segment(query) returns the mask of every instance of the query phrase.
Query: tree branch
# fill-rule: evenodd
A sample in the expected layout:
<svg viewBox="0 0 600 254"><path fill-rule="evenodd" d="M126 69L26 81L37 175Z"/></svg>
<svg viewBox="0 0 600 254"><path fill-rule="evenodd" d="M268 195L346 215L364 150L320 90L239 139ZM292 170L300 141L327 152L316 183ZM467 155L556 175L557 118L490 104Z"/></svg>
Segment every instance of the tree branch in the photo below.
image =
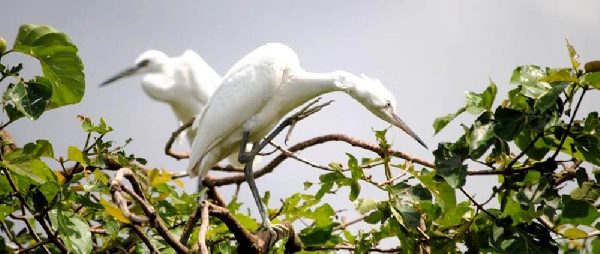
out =
<svg viewBox="0 0 600 254"><path fill-rule="evenodd" d="M113 197L113 201L119 205L122 211L133 222L136 220L142 223L148 222L155 227L159 235L161 235L165 241L179 253L189 253L189 249L181 243L171 234L158 215L155 210L145 199L143 195L137 195L137 191L142 192L141 187L135 192L127 188L123 184L123 177L129 180L132 186L141 186L131 170L128 168L121 168L116 172L114 177L110 184L111 193ZM146 218L132 214L129 210L126 204L126 200L122 197L121 193L122 191L127 193L137 202L148 217ZM138 187L134 187L135 190Z"/></svg>

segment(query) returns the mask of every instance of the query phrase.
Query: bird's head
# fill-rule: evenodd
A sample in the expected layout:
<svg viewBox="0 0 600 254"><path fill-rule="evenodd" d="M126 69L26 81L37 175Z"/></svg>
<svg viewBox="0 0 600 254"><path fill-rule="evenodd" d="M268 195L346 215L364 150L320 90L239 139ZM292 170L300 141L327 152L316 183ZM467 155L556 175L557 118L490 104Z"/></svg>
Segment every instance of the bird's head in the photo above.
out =
<svg viewBox="0 0 600 254"><path fill-rule="evenodd" d="M160 51L154 50L148 50L140 55L136 60L134 66L128 68L115 75L107 80L100 84L100 88L114 82L120 79L133 76L137 74L154 72L158 72L162 70L163 66L167 63L170 58L167 55Z"/></svg>
<svg viewBox="0 0 600 254"><path fill-rule="evenodd" d="M356 81L352 81L354 84L353 89L349 89L349 94L358 101L377 117L401 129L423 146L427 148L426 144L419 138L417 134L410 129L396 113L396 100L393 94L384 86L383 86L379 80L370 78L363 74Z"/></svg>

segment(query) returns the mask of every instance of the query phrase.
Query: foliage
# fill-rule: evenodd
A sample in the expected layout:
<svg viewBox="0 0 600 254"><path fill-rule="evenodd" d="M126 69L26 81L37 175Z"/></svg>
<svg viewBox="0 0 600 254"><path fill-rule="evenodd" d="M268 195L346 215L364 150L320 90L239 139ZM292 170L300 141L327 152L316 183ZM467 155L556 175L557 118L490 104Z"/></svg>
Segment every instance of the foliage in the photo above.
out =
<svg viewBox="0 0 600 254"><path fill-rule="evenodd" d="M273 204L268 191L263 199L275 223L288 222L304 226L296 231L306 253L351 250L357 253L380 251L408 253L555 253L561 250L571 253L600 252L599 205L600 152L599 139L600 119L597 112L578 112L584 96L600 89L600 74L597 62L591 62L580 68L574 48L567 42L571 68L544 68L533 65L519 66L513 72L510 83L514 85L507 98L494 107L498 87L492 81L482 93L467 92L465 106L450 114L436 119L433 125L437 134L464 111L476 117L472 124L461 124L465 133L455 141L440 143L434 152L435 164L394 150L384 131L375 131L376 145L337 135L329 140L343 141L374 152L373 158L357 158L348 152L346 164L334 163L319 167L326 172L315 182L304 182L305 189L284 199L281 204ZM84 147L71 146L65 151L55 151L48 140L40 140L18 147L3 128L23 116L34 120L48 110L79 102L85 92L83 66L77 54L77 48L66 35L48 26L22 25L12 49L7 50L6 42L0 38L0 60L9 53L19 52L38 58L44 74L25 81L20 75L23 66L0 63L0 81L11 80L1 100L9 120L0 127L0 235L4 243L0 247L1 252L21 251L89 253L118 253L159 251L163 253L188 252L201 240L200 222L193 221L199 211L197 199L200 193L189 194L178 191L183 185L179 174L146 166L146 160L124 151L129 139L122 146L106 137L113 129L101 118L97 123L86 117L78 116L86 137ZM212 210L205 242L213 253L234 253L243 244L232 240L234 228ZM208 194L214 204L224 206L235 222L250 231L260 230L258 221L242 208L236 196L227 204L215 194L219 186L242 183L235 177L212 179ZM467 182L490 176L499 180L487 202L479 203L463 188ZM321 200L328 195L338 195L339 189L347 189L349 200L361 216L354 220L341 219L338 209ZM387 200L377 200L360 193L367 184L387 193ZM384 239L397 239L397 247L379 246ZM377 183L372 176L384 172L386 179ZM282 253L284 245L279 243L271 252ZM357 222L364 223L361 230L350 228ZM294 152L303 148L292 146L289 151ZM488 202L496 199L498 206Z"/></svg>

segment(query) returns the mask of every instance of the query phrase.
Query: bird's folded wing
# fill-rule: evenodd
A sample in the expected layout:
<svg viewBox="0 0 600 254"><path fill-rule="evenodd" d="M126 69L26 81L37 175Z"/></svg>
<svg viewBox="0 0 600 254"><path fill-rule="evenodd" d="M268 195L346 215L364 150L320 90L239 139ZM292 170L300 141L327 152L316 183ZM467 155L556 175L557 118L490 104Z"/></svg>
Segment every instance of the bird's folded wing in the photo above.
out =
<svg viewBox="0 0 600 254"><path fill-rule="evenodd" d="M232 133L249 119L258 113L277 89L277 84L281 83L281 73L275 73L274 69L269 66L256 66L251 64L247 64L242 66L234 66L226 76L221 85L215 92L202 112L197 123L198 130L191 152L190 165L195 164L209 151L230 135L240 135L243 133Z"/></svg>

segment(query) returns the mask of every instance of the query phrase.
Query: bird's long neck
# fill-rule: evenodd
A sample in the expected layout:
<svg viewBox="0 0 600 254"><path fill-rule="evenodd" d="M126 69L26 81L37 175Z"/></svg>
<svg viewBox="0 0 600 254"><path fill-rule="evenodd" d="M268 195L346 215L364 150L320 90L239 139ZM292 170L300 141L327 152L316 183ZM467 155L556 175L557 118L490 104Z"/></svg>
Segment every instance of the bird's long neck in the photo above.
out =
<svg viewBox="0 0 600 254"><path fill-rule="evenodd" d="M326 73L314 73L302 71L290 75L288 82L293 84L293 89L294 97L301 99L303 103L313 98L326 93L337 91L343 91L351 95L355 85L354 81L357 77L349 73L342 71L337 71Z"/></svg>

